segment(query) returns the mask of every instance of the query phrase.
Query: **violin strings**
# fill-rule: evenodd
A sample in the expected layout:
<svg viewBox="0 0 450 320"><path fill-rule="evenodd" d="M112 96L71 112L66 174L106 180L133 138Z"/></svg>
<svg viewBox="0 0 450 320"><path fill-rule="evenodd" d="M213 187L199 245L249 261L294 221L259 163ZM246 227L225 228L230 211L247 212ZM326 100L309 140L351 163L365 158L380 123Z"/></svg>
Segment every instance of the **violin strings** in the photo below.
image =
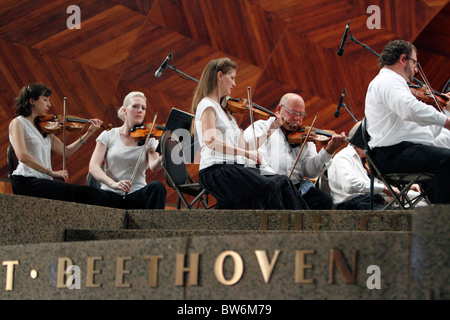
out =
<svg viewBox="0 0 450 320"><path fill-rule="evenodd" d="M429 83L424 73L420 63L418 61L417 64L419 73L424 81L429 90L432 97L437 107L440 112L444 112L441 106L437 100L432 88Z"/></svg>

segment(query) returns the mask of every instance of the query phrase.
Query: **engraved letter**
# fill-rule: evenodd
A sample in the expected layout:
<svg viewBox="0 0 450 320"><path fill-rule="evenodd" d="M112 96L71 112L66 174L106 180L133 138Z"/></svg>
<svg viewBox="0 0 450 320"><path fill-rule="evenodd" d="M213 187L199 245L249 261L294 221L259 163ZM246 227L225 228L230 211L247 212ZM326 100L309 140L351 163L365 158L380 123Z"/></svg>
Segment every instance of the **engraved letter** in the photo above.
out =
<svg viewBox="0 0 450 320"><path fill-rule="evenodd" d="M125 267L125 261L128 260L132 260L132 257L119 257L117 258L116 271L116 275L115 286L117 287L121 287L128 288L132 286L128 283L124 283L124 275L126 274L130 274L131 272L130 270L126 270Z"/></svg>
<svg viewBox="0 0 450 320"><path fill-rule="evenodd" d="M272 274L275 265L281 251L279 250L275 250L275 253L273 258L271 262L269 263L266 251L262 250L256 250L255 253L262 273L265 283L268 283Z"/></svg>
<svg viewBox="0 0 450 320"><path fill-rule="evenodd" d="M356 283L356 267L357 251L353 251L353 265L352 263L353 273L349 268L347 264L346 260L341 250L337 250L331 249L330 252L329 278L328 283L333 284L334 282L334 266L336 265L339 269L342 275L345 282L349 284Z"/></svg>
<svg viewBox="0 0 450 320"><path fill-rule="evenodd" d="M158 285L158 277L157 279L159 264L159 260L165 258L161 255L157 255L159 256L145 256L144 259L150 261L149 266L149 287L157 287Z"/></svg>
<svg viewBox="0 0 450 320"><path fill-rule="evenodd" d="M378 265L370 265L367 269L366 274L371 274L368 278L366 282L367 288L372 290L373 289L381 289L381 271Z"/></svg>
<svg viewBox="0 0 450 320"><path fill-rule="evenodd" d="M369 14L373 14L367 19L366 24L367 28L370 29L381 29L381 23L380 19L381 19L380 7L376 5L371 5L367 8L366 13Z"/></svg>
<svg viewBox="0 0 450 320"><path fill-rule="evenodd" d="M185 267L185 254L176 254L176 271L175 286L184 286L184 272L189 272L189 277L188 286L198 286L199 262L199 254L195 253L190 254L190 267Z"/></svg>
<svg viewBox="0 0 450 320"><path fill-rule="evenodd" d="M305 269L312 269L314 265L309 265L305 263L305 255L310 255L315 253L315 251L313 250L296 250L295 253L295 283L311 284L314 283L314 279L306 279L305 276Z"/></svg>
<svg viewBox="0 0 450 320"><path fill-rule="evenodd" d="M217 280L222 284L230 286L236 284L241 278L243 274L244 269L244 265L243 261L241 257L237 252L228 250L230 251L225 251L220 254L216 259L214 267L214 272ZM223 272L223 267L224 261L227 256L229 256L233 259L234 263L234 273L230 280L225 279Z"/></svg>
<svg viewBox="0 0 450 320"><path fill-rule="evenodd" d="M88 257L87 260L86 282L86 287L101 287L101 284L99 284L95 283L94 278L95 274L100 274L102 270L96 270L95 267L95 261L102 261L103 257Z"/></svg>
<svg viewBox="0 0 450 320"><path fill-rule="evenodd" d="M57 288L67 288L66 281L66 276L70 276L69 275L66 270L67 270L68 266L73 265L73 261L69 258L65 257L61 258L58 258L57 279Z"/></svg>
<svg viewBox="0 0 450 320"><path fill-rule="evenodd" d="M67 7L66 13L74 13L66 20L66 25L68 29L81 29L81 11L79 6L75 5L69 5L71 6Z"/></svg>
<svg viewBox="0 0 450 320"><path fill-rule="evenodd" d="M14 267L15 265L19 265L19 261L17 260L13 261L3 261L3 266L6 266L6 283L5 290L7 291L11 291L13 290L14 278Z"/></svg>

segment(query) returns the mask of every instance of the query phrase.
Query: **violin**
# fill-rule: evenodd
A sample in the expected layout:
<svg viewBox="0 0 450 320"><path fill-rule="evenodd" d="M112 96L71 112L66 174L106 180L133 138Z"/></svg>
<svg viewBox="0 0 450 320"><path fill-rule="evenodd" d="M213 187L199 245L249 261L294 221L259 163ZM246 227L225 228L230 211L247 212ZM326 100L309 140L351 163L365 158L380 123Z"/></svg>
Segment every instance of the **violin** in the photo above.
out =
<svg viewBox="0 0 450 320"><path fill-rule="evenodd" d="M330 140L332 136L335 132L331 130L323 130L315 128L312 128L310 135L308 137L307 142L313 142L318 145L327 145ZM287 140L290 145L297 145L302 144L307 136L307 132L309 131L311 127L305 126L307 127L301 127L294 131L287 133Z"/></svg>
<svg viewBox="0 0 450 320"><path fill-rule="evenodd" d="M442 111L442 110L445 106L448 100L448 98L432 89L431 90L424 84L418 85L410 85L410 89L412 93L418 100L430 105L434 106L438 111ZM434 92L434 96L433 98L433 94Z"/></svg>
<svg viewBox="0 0 450 320"><path fill-rule="evenodd" d="M132 137L134 141L139 142L137 143L144 142L146 139L148 134L150 133L150 137L153 137L157 139L160 139L165 129L165 124L161 125L154 125L154 126L151 133L150 132L151 123L141 123L143 124L136 125L131 128L131 137Z"/></svg>
<svg viewBox="0 0 450 320"><path fill-rule="evenodd" d="M48 115L40 116L36 117L36 123L42 132L49 134L58 134L62 132L64 125L64 116L58 115L46 114ZM65 130L75 132L80 131L84 128L84 124L90 121L87 119L78 118L73 116L66 116L65 126ZM104 129L109 130L112 128L112 124L106 125L103 122L102 126Z"/></svg>
<svg viewBox="0 0 450 320"><path fill-rule="evenodd" d="M247 99L240 98L238 99L234 98L230 98L226 100L226 104L224 108L231 113L250 114L249 104ZM276 116L274 113L252 102L253 112L253 118L260 120L267 120L272 116ZM225 104L225 102L222 103Z"/></svg>

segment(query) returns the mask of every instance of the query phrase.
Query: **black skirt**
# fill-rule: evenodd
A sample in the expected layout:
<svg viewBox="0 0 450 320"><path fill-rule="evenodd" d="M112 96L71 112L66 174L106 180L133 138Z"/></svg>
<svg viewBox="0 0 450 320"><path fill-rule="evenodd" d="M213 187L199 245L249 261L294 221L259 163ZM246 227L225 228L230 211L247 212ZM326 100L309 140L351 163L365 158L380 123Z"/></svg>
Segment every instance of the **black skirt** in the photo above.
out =
<svg viewBox="0 0 450 320"><path fill-rule="evenodd" d="M216 209L289 209L293 210L309 208L289 178L283 175L276 175L264 176L260 174L260 170L253 168L249 168L236 164L217 164L204 169L199 172L199 182L211 195L217 199Z"/></svg>

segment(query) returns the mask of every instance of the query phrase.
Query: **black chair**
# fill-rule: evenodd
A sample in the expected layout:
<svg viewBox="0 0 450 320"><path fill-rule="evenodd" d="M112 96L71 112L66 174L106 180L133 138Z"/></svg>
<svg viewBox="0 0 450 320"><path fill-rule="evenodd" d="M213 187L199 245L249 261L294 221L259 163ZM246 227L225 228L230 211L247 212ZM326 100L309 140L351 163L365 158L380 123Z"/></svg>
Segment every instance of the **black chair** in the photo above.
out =
<svg viewBox="0 0 450 320"><path fill-rule="evenodd" d="M366 155L370 170L371 186L370 190L371 198L371 207L373 210L374 180L375 177L382 181L393 197L391 201L385 205L384 210L391 209L398 209L393 205L397 204L399 209L406 210L415 208L418 203L422 200L424 200L429 204L431 204L427 195L426 191L421 185L425 183L430 183L434 181L434 173L382 173L375 161L371 150L368 145L370 137L367 131L366 117L362 121L360 135L361 133L364 144L364 151ZM421 191L417 196L409 197L408 194L413 184L418 184ZM400 191L397 195L392 188L393 185Z"/></svg>
<svg viewBox="0 0 450 320"><path fill-rule="evenodd" d="M15 170L19 163L18 159L13 148L11 144L9 144L7 148L7 155L8 173L8 178L11 178L11 176L14 170Z"/></svg>
<svg viewBox="0 0 450 320"><path fill-rule="evenodd" d="M7 157L8 173L8 177L10 181L11 181L11 177L12 174L14 170L15 170L19 163L19 161L11 144L9 144L7 148ZM11 183L11 185L13 193L15 193L14 187L12 183L12 181Z"/></svg>
<svg viewBox="0 0 450 320"><path fill-rule="evenodd" d="M197 202L197 209L202 202L204 208L209 209L208 204L208 193L199 183L195 183L187 171L186 162L184 158L183 147L180 141L178 141L176 137L172 137L172 131L166 129L161 138L160 143L162 158L162 166L164 171L165 179L168 185L176 191L178 195L177 204L177 209L180 209L182 201L186 209L191 209ZM195 198L190 202L186 199L185 195L189 195Z"/></svg>
<svg viewBox="0 0 450 320"><path fill-rule="evenodd" d="M101 185L102 184L98 181L88 172L87 176L86 177L86 185L89 186L94 187L100 189Z"/></svg>

